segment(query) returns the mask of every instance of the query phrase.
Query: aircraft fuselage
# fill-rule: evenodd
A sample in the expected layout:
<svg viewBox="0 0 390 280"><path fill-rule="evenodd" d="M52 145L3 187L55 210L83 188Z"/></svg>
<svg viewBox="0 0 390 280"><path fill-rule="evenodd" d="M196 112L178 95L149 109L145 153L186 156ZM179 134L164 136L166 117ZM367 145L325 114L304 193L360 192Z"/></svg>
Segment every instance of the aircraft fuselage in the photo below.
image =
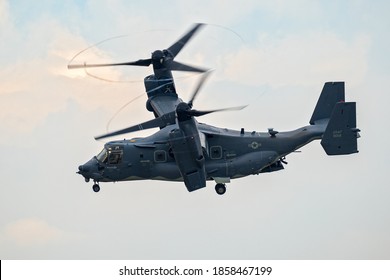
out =
<svg viewBox="0 0 390 280"><path fill-rule="evenodd" d="M217 182L228 182L232 179L267 172L283 170L282 160L283 157L315 139L320 139L327 125L309 125L293 131L276 133L272 130L268 132L249 132L225 129L215 127L199 123L198 125L205 164L206 176L207 180L213 180ZM150 179L157 180L182 181L183 179L168 141L168 134L178 126L172 125L164 128L149 137L126 140L108 142L100 154L79 167L79 173L84 176L87 180L92 179L97 182L107 182Z"/></svg>

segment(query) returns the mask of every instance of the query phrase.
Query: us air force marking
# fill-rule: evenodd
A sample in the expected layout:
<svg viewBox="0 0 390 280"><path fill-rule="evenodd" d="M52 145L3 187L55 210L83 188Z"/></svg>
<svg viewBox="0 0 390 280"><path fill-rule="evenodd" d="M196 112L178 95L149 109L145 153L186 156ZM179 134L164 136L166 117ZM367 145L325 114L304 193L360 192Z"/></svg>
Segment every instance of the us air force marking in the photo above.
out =
<svg viewBox="0 0 390 280"><path fill-rule="evenodd" d="M261 143L255 142L255 141L250 144L248 144L249 147L253 149L256 149L260 147L261 145Z"/></svg>

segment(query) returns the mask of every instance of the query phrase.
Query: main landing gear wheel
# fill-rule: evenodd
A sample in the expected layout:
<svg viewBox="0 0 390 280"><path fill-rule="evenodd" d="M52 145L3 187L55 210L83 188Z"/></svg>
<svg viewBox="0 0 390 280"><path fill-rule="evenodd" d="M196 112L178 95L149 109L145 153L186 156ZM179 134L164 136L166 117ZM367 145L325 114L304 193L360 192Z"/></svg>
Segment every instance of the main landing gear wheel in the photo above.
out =
<svg viewBox="0 0 390 280"><path fill-rule="evenodd" d="M92 188L94 192L99 192L100 190L100 186L98 184L94 184Z"/></svg>
<svg viewBox="0 0 390 280"><path fill-rule="evenodd" d="M215 189L217 193L217 194L222 195L226 192L226 185L221 183L217 183L219 184L216 184Z"/></svg>

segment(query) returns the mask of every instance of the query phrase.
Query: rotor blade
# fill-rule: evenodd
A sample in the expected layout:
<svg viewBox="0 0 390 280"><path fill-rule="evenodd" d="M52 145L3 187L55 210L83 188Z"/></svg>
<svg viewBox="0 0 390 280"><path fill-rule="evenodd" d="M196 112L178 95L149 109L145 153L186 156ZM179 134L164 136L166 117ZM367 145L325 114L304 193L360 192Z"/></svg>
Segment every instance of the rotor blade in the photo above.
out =
<svg viewBox="0 0 390 280"><path fill-rule="evenodd" d="M196 110L192 110L185 112L189 115L197 117L197 116L201 116L212 113L216 112L229 111L235 111L244 109L247 105L243 106L240 106L227 108L212 110L202 111Z"/></svg>
<svg viewBox="0 0 390 280"><path fill-rule="evenodd" d="M136 61L130 62L119 63L105 64L85 64L87 63L82 64L68 65L68 69L87 68L97 67L116 66L148 66L152 63L151 59L141 59Z"/></svg>
<svg viewBox="0 0 390 280"><path fill-rule="evenodd" d="M168 113L158 118L147 121L140 124L136 125L123 129L106 134L98 136L95 137L95 141L96 140L113 136L121 135L127 133L153 128L160 127L164 127L175 123L175 111Z"/></svg>
<svg viewBox="0 0 390 280"><path fill-rule="evenodd" d="M194 91L192 95L190 100L189 100L188 104L192 109L193 102L195 99L198 93L205 82L206 80L209 76L211 72L212 71L208 71L204 73L201 78L197 85L197 86Z"/></svg>
<svg viewBox="0 0 390 280"><path fill-rule="evenodd" d="M198 23L188 32L181 38L175 43L166 50L169 50L172 54L174 58L181 50L191 38L197 31L198 29L204 25L205 24L199 23Z"/></svg>
<svg viewBox="0 0 390 280"><path fill-rule="evenodd" d="M181 71L198 72L202 72L200 73L206 72L209 70L202 68L200 68L188 65L178 62L174 61L170 61L168 65L168 69L170 70Z"/></svg>

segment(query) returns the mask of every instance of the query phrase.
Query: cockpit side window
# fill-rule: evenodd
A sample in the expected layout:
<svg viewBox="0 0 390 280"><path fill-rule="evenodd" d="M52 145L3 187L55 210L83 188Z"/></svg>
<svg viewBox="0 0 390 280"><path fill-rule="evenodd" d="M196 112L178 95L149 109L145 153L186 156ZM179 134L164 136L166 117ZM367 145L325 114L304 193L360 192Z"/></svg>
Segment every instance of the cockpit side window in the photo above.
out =
<svg viewBox="0 0 390 280"><path fill-rule="evenodd" d="M112 151L109 151L108 156L108 164L120 164L122 161L123 151L121 150L116 150Z"/></svg>
<svg viewBox="0 0 390 280"><path fill-rule="evenodd" d="M99 162L109 164L114 165L122 163L123 154L123 150L120 146L116 146L114 147L104 148L96 157Z"/></svg>

